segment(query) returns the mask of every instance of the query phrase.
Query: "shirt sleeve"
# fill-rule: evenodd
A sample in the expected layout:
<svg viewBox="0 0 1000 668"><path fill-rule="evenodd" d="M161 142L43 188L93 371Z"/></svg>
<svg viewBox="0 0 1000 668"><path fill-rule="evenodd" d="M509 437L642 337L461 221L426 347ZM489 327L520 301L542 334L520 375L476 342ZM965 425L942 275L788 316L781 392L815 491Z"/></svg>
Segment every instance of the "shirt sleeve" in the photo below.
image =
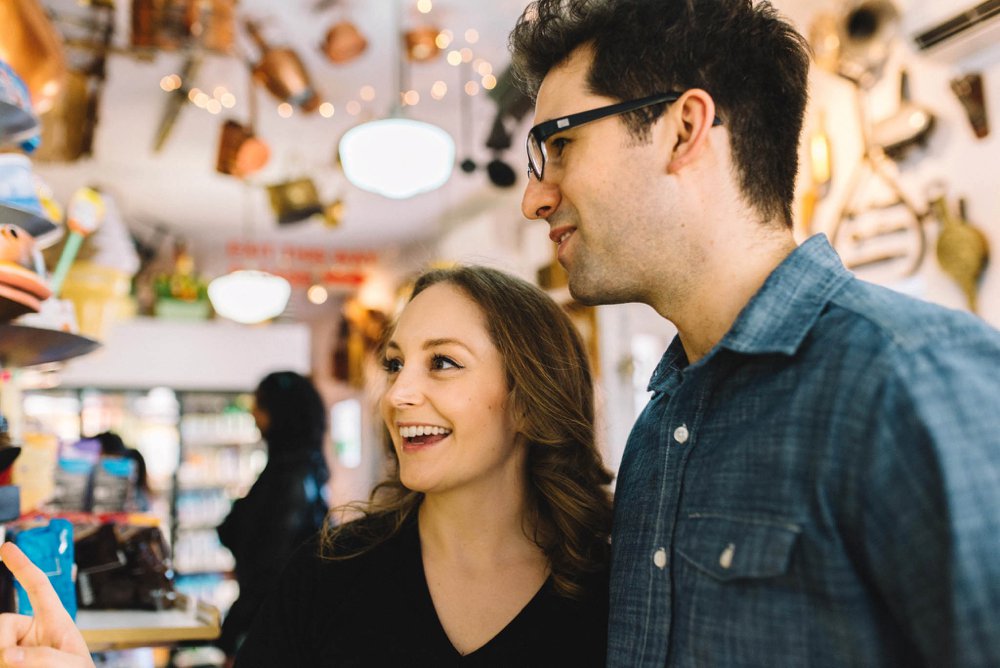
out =
<svg viewBox="0 0 1000 668"><path fill-rule="evenodd" d="M939 346L907 355L886 374L878 406L872 407L868 428L873 435L861 452L864 476L859 501L861 548L868 573L907 645L921 657L923 665L1000 666L1000 636L997 632L997 613L1000 609L1000 344L984 336L972 344Z"/></svg>

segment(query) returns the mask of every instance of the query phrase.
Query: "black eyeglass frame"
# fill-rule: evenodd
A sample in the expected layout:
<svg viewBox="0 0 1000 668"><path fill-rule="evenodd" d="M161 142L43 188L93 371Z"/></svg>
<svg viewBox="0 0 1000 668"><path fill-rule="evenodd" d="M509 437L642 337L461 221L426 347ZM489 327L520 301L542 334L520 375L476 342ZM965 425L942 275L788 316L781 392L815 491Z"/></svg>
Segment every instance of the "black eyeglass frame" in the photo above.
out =
<svg viewBox="0 0 1000 668"><path fill-rule="evenodd" d="M684 93L671 92L658 94L596 108L540 123L529 130L526 140L526 150L528 158L528 171L529 179L533 174L538 181L542 181L547 155L546 140L556 134L581 125L604 118L637 110L655 104L676 102ZM538 146L542 164L536 166L532 151L532 141ZM722 125L722 121L717 115L713 121L713 126Z"/></svg>

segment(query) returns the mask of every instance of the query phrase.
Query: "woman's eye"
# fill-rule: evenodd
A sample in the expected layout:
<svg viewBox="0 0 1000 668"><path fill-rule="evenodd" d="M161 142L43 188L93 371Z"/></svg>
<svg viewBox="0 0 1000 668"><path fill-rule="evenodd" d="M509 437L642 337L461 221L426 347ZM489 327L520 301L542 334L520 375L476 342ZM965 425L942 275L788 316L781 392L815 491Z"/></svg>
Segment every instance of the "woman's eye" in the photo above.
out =
<svg viewBox="0 0 1000 668"><path fill-rule="evenodd" d="M442 370L450 368L462 368L461 366L451 359L445 356L439 355L435 355L432 360L431 368L435 370Z"/></svg>
<svg viewBox="0 0 1000 668"><path fill-rule="evenodd" d="M401 370L403 365L401 360L397 358L387 358L383 360L382 365L386 372L392 374L397 373Z"/></svg>

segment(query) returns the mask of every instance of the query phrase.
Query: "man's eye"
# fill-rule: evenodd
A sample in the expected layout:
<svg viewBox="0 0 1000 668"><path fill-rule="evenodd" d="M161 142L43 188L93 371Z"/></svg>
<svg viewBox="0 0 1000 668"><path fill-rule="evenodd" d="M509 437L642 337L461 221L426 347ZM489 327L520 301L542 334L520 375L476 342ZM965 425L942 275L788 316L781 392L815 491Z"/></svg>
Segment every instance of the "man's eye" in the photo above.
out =
<svg viewBox="0 0 1000 668"><path fill-rule="evenodd" d="M562 137L555 137L549 140L548 145L549 146L548 150L550 154L557 155L561 154L565 146L569 143L569 139Z"/></svg>
<svg viewBox="0 0 1000 668"><path fill-rule="evenodd" d="M384 358L382 364L382 365L386 372L391 374L398 373L402 369L403 365L401 360L397 358Z"/></svg>
<svg viewBox="0 0 1000 668"><path fill-rule="evenodd" d="M441 355L435 355L432 360L431 368L435 370L442 370L452 368L463 368L457 363L448 357Z"/></svg>

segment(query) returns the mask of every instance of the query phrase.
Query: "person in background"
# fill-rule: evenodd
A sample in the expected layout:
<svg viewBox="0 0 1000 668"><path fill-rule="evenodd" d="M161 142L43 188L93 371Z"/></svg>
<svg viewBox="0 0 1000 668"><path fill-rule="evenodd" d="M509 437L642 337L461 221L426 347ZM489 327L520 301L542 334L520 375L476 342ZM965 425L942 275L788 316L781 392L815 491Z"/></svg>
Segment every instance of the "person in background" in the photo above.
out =
<svg viewBox="0 0 1000 668"><path fill-rule="evenodd" d="M239 596L227 613L217 645L232 659L261 603L275 586L281 570L294 550L322 527L328 508L326 486L330 476L323 450L327 422L324 402L309 379L293 371L278 371L263 378L255 390L252 414L267 446L267 465L245 497L235 501L229 514L217 530L220 540L234 555Z"/></svg>
<svg viewBox="0 0 1000 668"><path fill-rule="evenodd" d="M116 433L108 431L96 435L94 438L99 442L102 456L123 457L135 463L136 478L131 503L133 511L145 512L150 509L151 490L149 485L146 464L140 450L126 447L123 439Z"/></svg>
<svg viewBox="0 0 1000 668"><path fill-rule="evenodd" d="M264 605L237 658L237 668L293 666L603 666L605 650L608 540L611 515L608 473L595 446L593 389L586 351L568 316L544 292L520 279L483 267L462 267L428 272L417 280L411 297L383 346L386 385L379 405L391 442L392 475L375 488L361 518L328 530L322 540L296 553L270 600Z"/></svg>
<svg viewBox="0 0 1000 668"><path fill-rule="evenodd" d="M767 2L744 0L539 0L527 6L510 37L514 68L535 102L535 119L527 143L530 172L521 207L526 218L547 221L573 296L584 304L645 303L679 330L649 381L652 396L629 437L619 472L613 526L608 665L632 668L674 666L998 666L1000 657L1000 333L968 313L950 311L859 280L847 271L824 235L813 236L798 247L792 233L792 208L809 64L806 42Z"/></svg>

